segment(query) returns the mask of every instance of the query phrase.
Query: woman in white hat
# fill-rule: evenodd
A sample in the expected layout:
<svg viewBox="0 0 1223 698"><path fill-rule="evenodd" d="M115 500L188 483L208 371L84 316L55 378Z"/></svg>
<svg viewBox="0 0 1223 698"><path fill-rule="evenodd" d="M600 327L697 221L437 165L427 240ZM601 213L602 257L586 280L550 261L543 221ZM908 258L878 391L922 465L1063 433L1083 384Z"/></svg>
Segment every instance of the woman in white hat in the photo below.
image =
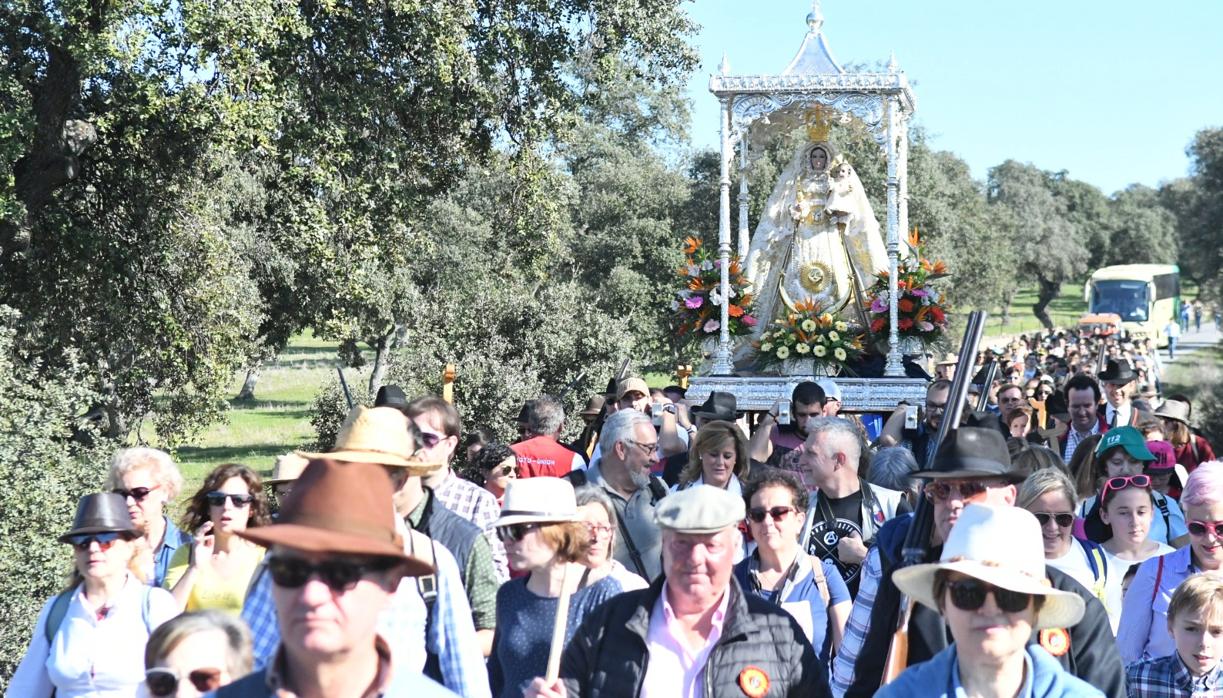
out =
<svg viewBox="0 0 1223 698"><path fill-rule="evenodd" d="M567 643L586 614L622 590L621 584L609 575L590 583L590 569L581 564L590 544L590 534L578 511L573 486L566 480L546 476L511 481L506 491L501 516L495 523L498 535L504 543L511 568L528 574L502 585L497 594L496 632L489 661L489 673L494 697L520 697L534 677L545 675L559 598L564 587L571 591L565 637Z"/></svg>
<svg viewBox="0 0 1223 698"><path fill-rule="evenodd" d="M1036 644L1031 644L1033 630L1051 629L1052 634L1061 633L1068 642L1064 629L1077 624L1084 612L1084 602L1078 595L1051 588L1047 578L1040 526L1029 511L1012 507L994 507L972 504L964 508L943 549L940 562L898 569L892 576L897 587L918 602L942 612L955 642L926 662L913 666L877 693L880 697L919 696L1102 696L1101 692L1064 670L1057 660Z"/></svg>

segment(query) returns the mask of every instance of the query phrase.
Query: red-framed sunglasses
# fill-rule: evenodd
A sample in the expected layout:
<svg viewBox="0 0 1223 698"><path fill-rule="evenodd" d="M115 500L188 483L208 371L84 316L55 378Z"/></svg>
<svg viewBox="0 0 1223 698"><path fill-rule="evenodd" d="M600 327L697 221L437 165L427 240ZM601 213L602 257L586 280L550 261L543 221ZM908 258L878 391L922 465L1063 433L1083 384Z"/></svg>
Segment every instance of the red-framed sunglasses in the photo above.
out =
<svg viewBox="0 0 1223 698"><path fill-rule="evenodd" d="M1192 520L1187 523L1187 529L1191 535L1201 537L1209 533L1213 534L1216 538L1223 538L1223 521L1202 521Z"/></svg>
<svg viewBox="0 0 1223 698"><path fill-rule="evenodd" d="M1112 477L1107 480L1101 492L1101 503L1105 499L1110 491L1115 492L1132 487L1143 489L1149 489L1151 485L1151 479L1148 475L1142 474L1137 475Z"/></svg>

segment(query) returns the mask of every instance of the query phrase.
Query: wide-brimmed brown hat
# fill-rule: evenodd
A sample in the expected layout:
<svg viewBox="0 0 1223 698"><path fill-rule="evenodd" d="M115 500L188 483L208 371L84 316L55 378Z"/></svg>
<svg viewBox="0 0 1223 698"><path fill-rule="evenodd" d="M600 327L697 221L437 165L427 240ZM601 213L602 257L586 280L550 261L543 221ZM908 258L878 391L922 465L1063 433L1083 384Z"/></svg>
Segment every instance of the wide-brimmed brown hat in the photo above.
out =
<svg viewBox="0 0 1223 698"><path fill-rule="evenodd" d="M107 492L85 495L80 498L71 529L59 537L59 542L66 543L69 537L80 534L105 533L112 532L122 533L134 537L141 534L132 522L125 498L119 494Z"/></svg>
<svg viewBox="0 0 1223 698"><path fill-rule="evenodd" d="M599 415L603 410L606 401L602 395L595 395L588 400L585 407L579 414L584 417L594 417Z"/></svg>
<svg viewBox="0 0 1223 698"><path fill-rule="evenodd" d="M392 407L374 407L356 406L349 413L338 435L333 450L323 453L298 452L298 455L309 460L325 459L357 463L369 463L387 466L407 468L415 475L427 474L441 468L443 464L423 462L415 455L418 445L414 444L409 432L409 420L403 413Z"/></svg>
<svg viewBox="0 0 1223 698"><path fill-rule="evenodd" d="M1154 413L1156 417L1171 419L1188 425L1190 417L1190 404L1181 401L1168 399L1164 401Z"/></svg>
<svg viewBox="0 0 1223 698"><path fill-rule="evenodd" d="M429 563L404 552L403 539L396 530L392 483L382 464L315 459L309 462L281 509L277 523L238 531L240 537L266 547L279 545L307 552L347 554L397 558L406 562L406 574L411 576L431 574L434 570Z"/></svg>

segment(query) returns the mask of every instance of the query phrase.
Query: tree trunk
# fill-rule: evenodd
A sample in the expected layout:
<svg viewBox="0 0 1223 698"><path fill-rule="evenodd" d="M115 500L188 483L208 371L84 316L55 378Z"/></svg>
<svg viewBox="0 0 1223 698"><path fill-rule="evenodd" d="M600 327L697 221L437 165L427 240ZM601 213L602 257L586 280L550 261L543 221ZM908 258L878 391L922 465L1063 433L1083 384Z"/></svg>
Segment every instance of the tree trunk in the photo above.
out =
<svg viewBox="0 0 1223 698"><path fill-rule="evenodd" d="M371 343L375 351L374 363L369 380L369 395L374 396L382 386L389 364L391 350L401 342L406 332L406 327L401 324L396 324L386 334L379 337L376 341Z"/></svg>
<svg viewBox="0 0 1223 698"><path fill-rule="evenodd" d="M248 370L241 389L235 400L246 401L255 400L255 391L256 385L261 375L262 361L256 361Z"/></svg>
<svg viewBox="0 0 1223 698"><path fill-rule="evenodd" d="M1014 291L1008 291L1004 293L1002 305L1001 324L1004 327L1010 324L1011 307L1014 293Z"/></svg>
<svg viewBox="0 0 1223 698"><path fill-rule="evenodd" d="M1046 329L1050 330L1054 330L1054 325L1050 317L1047 312L1047 308L1051 301L1055 299L1060 292L1060 282L1055 282L1044 280L1039 281L1038 300L1036 304L1032 307L1033 313Z"/></svg>

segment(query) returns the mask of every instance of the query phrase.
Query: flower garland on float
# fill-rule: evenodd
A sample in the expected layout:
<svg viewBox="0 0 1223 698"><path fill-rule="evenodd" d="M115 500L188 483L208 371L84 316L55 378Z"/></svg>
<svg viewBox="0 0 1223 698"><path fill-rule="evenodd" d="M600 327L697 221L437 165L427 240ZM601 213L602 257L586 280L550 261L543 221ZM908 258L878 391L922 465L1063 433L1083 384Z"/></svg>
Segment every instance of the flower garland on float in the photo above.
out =
<svg viewBox="0 0 1223 698"><path fill-rule="evenodd" d="M927 344L941 339L948 327L947 315L948 311L942 292L933 287L932 282L948 276L947 265L941 260L931 261L926 255L926 249L921 243L919 232L915 227L906 241L911 253L899 261L897 272L898 314L898 337L914 337ZM886 337L890 331L888 270L880 270L875 283L866 290L868 302L868 320L871 332L877 337Z"/></svg>
<svg viewBox="0 0 1223 698"><path fill-rule="evenodd" d="M720 291L721 273L721 260L696 237L690 236L684 240L685 265L676 270L683 283L671 305L673 315L672 322L677 336L698 341L719 337L721 328L721 306L723 302ZM731 254L729 265L730 295L728 307L728 329L731 337L745 336L751 333L758 322L751 309L753 297L750 291L751 284L747 279L737 255Z"/></svg>
<svg viewBox="0 0 1223 698"><path fill-rule="evenodd" d="M863 336L852 334L849 324L830 313L823 311L816 303L805 301L796 304L793 311L774 321L775 327L765 331L756 344L756 363L762 368L788 361L809 359L823 368L827 375L837 375L847 364L857 361L864 351Z"/></svg>

